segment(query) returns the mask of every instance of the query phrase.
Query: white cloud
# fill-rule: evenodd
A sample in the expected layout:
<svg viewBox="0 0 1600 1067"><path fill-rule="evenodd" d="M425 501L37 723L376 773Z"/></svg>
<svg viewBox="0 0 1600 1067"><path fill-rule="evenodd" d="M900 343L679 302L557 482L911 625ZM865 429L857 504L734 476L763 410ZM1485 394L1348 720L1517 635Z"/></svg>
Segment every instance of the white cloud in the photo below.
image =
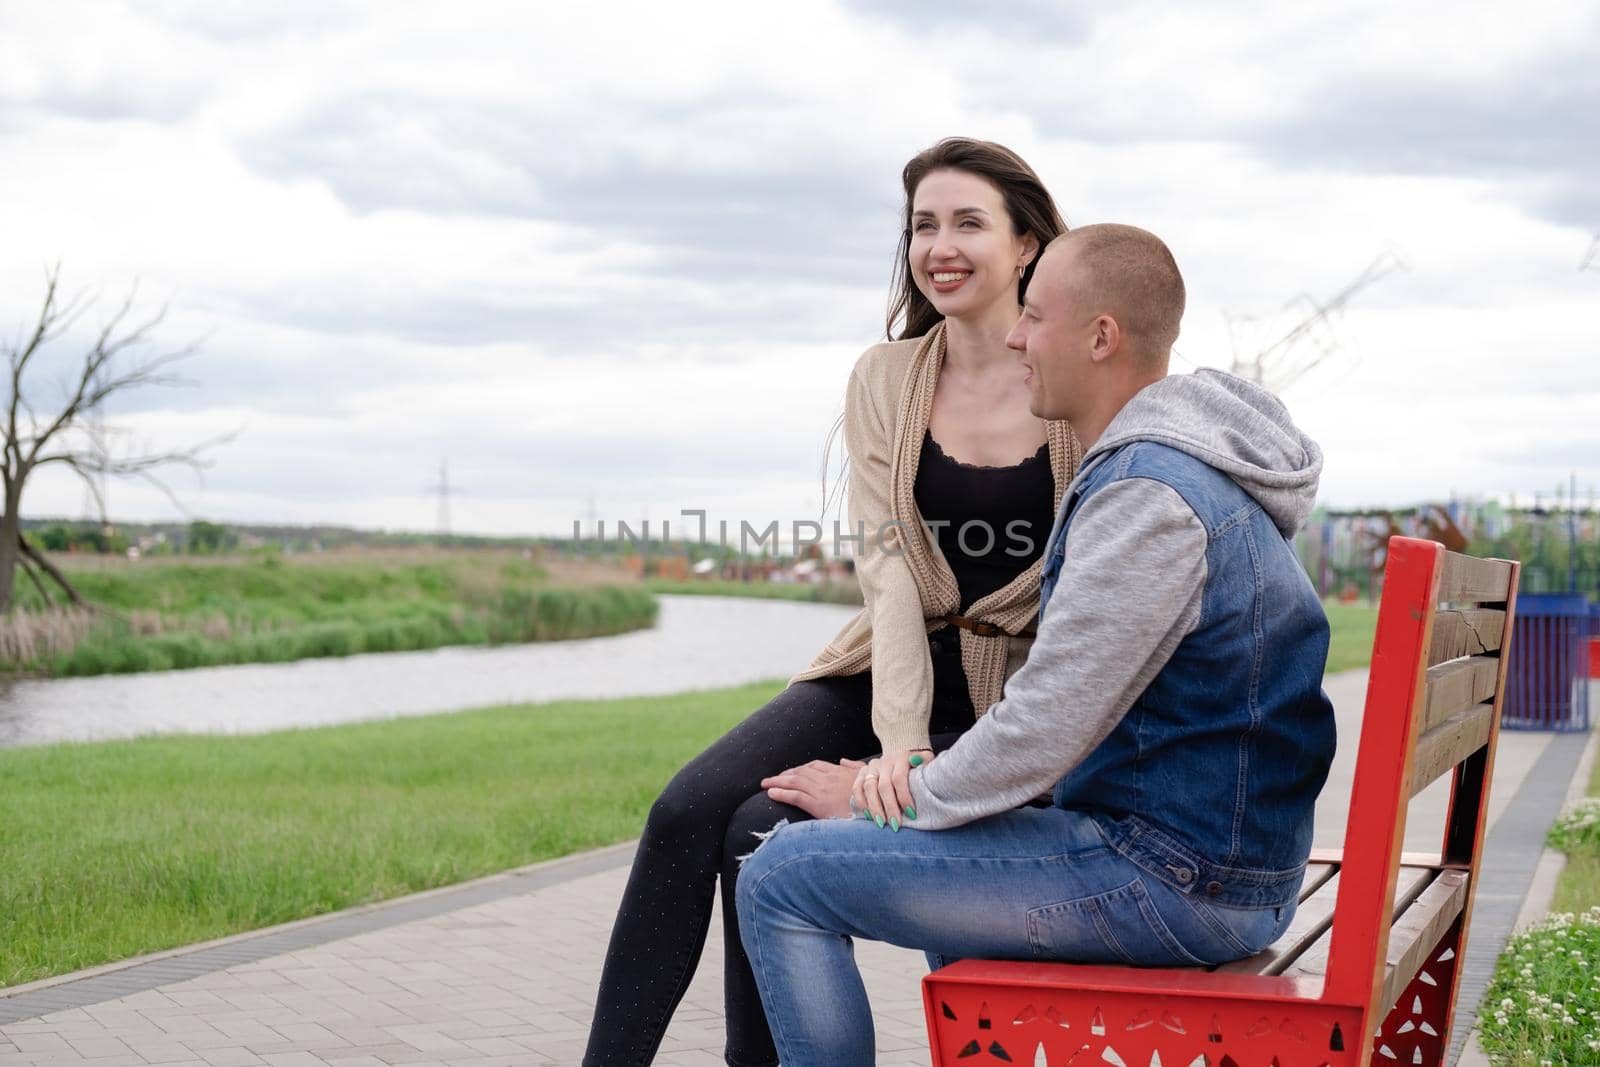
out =
<svg viewBox="0 0 1600 1067"><path fill-rule="evenodd" d="M173 443L244 425L198 488L176 479L191 511L208 517L429 527L440 457L464 490L452 508L458 529L562 531L576 515L662 518L693 506L733 520L807 517L821 505L817 467L851 361L878 335L896 235L899 168L911 153L949 132L991 137L1018 148L1046 178L1071 222L1138 222L1169 239L1192 294L1180 350L1190 364L1228 364L1227 312L1282 321L1293 297L1328 298L1384 248L1398 249L1411 267L1366 291L1334 325L1340 351L1287 398L1329 454L1324 499L1349 505L1538 486L1596 467L1600 274L1574 270L1600 215L1591 187L1600 8L1531 4L1510 21L1490 5L1134 5L1088 16L1019 7L1003 20L948 5L658 5L72 4L10 4L0 16L0 326L7 337L34 312L43 265L61 259L66 282L114 297L137 276L149 307L171 301L162 340L204 339L191 391L126 398L113 415L136 432ZM28 513L78 513L82 489L52 475L30 488ZM172 514L162 496L133 484L111 489L114 510L131 518ZM1439 447L1444 426L1477 426L1459 446Z"/></svg>

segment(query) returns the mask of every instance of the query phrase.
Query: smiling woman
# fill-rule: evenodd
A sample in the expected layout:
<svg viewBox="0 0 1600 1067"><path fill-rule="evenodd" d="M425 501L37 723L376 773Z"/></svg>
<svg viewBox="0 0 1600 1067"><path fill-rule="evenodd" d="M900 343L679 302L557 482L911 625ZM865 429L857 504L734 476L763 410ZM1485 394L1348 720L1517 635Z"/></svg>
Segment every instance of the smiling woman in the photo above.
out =
<svg viewBox="0 0 1600 1067"><path fill-rule="evenodd" d="M788 687L678 772L650 810L607 952L585 1064L649 1064L699 961L720 876L726 952L727 1063L750 1067L778 1062L740 934L734 896L740 861L780 822L849 816L853 796L891 833L913 819L905 778L913 762L949 747L1000 695L1005 680L1026 655L1039 602L1039 559L1054 513L1082 453L1069 425L1034 416L1021 365L1005 345L1040 249L1066 227L1035 172L1011 150L989 142L952 137L913 157L903 171L905 205L887 326L890 341L870 347L857 362L848 384L842 425L849 457L849 521L866 532L854 549L864 607Z"/></svg>

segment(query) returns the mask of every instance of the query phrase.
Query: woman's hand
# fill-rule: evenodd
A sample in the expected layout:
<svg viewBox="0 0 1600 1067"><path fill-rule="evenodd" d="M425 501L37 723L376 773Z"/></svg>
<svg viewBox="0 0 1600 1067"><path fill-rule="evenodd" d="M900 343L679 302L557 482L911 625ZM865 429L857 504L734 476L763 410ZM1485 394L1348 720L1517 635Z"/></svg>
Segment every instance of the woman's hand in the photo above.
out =
<svg viewBox="0 0 1600 1067"><path fill-rule="evenodd" d="M925 765L935 757L931 749L890 751L870 761L859 770L851 794L851 799L856 808L869 814L879 827L887 826L897 833L902 815L909 820L915 820L916 816L908 782L911 767Z"/></svg>
<svg viewBox="0 0 1600 1067"><path fill-rule="evenodd" d="M837 766L818 759L761 780L761 786L772 800L801 808L815 819L851 817L850 796L859 770L865 766L861 761L842 759Z"/></svg>

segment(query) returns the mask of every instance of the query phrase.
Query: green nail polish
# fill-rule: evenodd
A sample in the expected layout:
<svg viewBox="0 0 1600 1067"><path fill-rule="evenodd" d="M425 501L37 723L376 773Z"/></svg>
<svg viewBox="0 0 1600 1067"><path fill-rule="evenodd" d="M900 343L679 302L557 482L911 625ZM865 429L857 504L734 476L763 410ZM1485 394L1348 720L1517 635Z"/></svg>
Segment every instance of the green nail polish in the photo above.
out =
<svg viewBox="0 0 1600 1067"><path fill-rule="evenodd" d="M893 832L898 832L900 825L899 819L893 816L890 820L890 825Z"/></svg>
<svg viewBox="0 0 1600 1067"><path fill-rule="evenodd" d="M919 766L924 762L924 758L920 755L912 755L909 760L909 765L914 768Z"/></svg>
<svg viewBox="0 0 1600 1067"><path fill-rule="evenodd" d="M914 807L906 806L905 813L907 818L914 821L917 817Z"/></svg>
<svg viewBox="0 0 1600 1067"><path fill-rule="evenodd" d="M872 817L879 828L884 828L885 822L882 817L874 813Z"/></svg>

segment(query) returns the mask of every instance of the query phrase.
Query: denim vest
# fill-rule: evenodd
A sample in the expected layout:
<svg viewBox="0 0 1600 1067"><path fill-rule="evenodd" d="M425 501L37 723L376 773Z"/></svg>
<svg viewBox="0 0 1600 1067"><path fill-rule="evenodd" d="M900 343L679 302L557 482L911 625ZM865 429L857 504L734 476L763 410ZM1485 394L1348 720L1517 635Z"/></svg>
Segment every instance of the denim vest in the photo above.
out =
<svg viewBox="0 0 1600 1067"><path fill-rule="evenodd" d="M1230 477L1187 453L1152 441L1134 441L1101 457L1078 482L1057 536L1046 551L1041 600L1046 607L1061 570L1065 542L1077 508L1104 487L1124 478L1147 478L1168 485L1181 496L1205 527L1207 570L1200 617L1167 663L1107 738L1057 784L1055 805L1091 814L1116 850L1179 891L1201 894L1216 903L1244 907L1281 906L1295 900L1311 845L1314 803L1328 772L1336 740L1332 705L1320 688L1330 639L1325 612L1293 549L1266 512Z"/></svg>

